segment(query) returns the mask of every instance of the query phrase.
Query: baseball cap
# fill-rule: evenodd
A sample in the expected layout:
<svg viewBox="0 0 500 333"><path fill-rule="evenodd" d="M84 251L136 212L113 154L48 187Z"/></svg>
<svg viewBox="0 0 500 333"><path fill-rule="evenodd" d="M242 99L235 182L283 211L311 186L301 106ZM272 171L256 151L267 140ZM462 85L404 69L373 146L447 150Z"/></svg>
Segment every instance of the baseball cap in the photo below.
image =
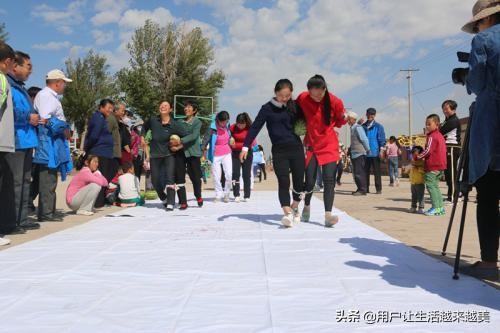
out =
<svg viewBox="0 0 500 333"><path fill-rule="evenodd" d="M49 71L46 76L46 79L49 80L58 80L60 79L65 81L66 82L70 82L74 81L70 79L66 77L66 76L61 70L55 69L50 71Z"/></svg>

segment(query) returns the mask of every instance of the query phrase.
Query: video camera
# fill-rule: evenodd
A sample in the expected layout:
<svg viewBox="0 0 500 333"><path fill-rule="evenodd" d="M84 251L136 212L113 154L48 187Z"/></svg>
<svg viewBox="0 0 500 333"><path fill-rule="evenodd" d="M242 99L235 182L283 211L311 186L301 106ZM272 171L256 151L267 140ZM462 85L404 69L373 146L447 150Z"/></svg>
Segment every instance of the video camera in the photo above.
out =
<svg viewBox="0 0 500 333"><path fill-rule="evenodd" d="M468 67L466 68L457 68L453 69L452 74L452 80L454 84L460 84L465 86L468 73L469 73L469 69ZM457 57L459 62L466 63L468 63L470 55L470 53L464 52L457 52Z"/></svg>

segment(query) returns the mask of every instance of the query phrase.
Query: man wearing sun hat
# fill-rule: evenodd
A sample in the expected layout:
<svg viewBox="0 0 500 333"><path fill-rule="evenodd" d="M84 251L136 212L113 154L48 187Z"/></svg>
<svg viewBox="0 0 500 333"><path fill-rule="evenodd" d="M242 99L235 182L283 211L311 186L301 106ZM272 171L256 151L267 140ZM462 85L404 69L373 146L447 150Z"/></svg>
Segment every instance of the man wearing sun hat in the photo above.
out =
<svg viewBox="0 0 500 333"><path fill-rule="evenodd" d="M476 94L476 105L471 117L470 139L469 146L469 183L474 185L477 190L477 221L481 255L481 260L469 267L465 267L462 271L480 278L498 280L498 257L500 230L499 200L500 194L500 101L500 66L499 62L500 54L500 0L479 0L473 7L473 18L461 29L466 32L478 34L473 38L469 61L469 72L466 82L468 92Z"/></svg>
<svg viewBox="0 0 500 333"><path fill-rule="evenodd" d="M39 189L38 221L42 222L47 221L62 221L61 216L56 215L56 191L58 176L58 170L51 162L51 157L56 154L54 145L53 144L57 134L59 138L63 136L69 137L69 127L66 120L60 99L67 83L72 82L61 70L55 69L48 72L46 76L46 87L41 90L37 95L34 101L34 107L44 124L38 127L39 145L36 150L33 162L39 165ZM62 132L60 134L54 133L50 128L56 128Z"/></svg>

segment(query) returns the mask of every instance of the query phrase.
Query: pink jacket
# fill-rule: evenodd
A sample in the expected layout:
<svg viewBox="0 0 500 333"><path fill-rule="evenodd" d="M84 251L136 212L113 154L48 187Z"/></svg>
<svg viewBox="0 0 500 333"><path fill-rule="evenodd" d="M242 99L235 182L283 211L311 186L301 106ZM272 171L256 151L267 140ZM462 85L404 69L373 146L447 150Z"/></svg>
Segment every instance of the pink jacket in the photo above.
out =
<svg viewBox="0 0 500 333"><path fill-rule="evenodd" d="M69 185L66 192L66 201L68 205L71 203L73 198L81 189L89 184L94 183L99 185L103 187L107 187L108 183L105 177L99 171L93 172L87 167L83 167L80 172L79 172L74 176Z"/></svg>

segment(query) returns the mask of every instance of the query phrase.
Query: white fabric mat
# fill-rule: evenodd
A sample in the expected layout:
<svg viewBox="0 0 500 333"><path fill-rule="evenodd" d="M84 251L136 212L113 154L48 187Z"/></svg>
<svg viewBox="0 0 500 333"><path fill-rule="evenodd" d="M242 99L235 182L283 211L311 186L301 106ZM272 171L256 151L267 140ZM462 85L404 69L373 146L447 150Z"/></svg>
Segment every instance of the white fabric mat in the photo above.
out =
<svg viewBox="0 0 500 333"><path fill-rule="evenodd" d="M167 213L156 203L119 212L117 217L106 217L0 252L0 332L325 332L464 332L497 331L500 326L500 291L464 275L459 281L451 280L452 268L405 245L341 212L341 221L334 229L323 228L323 203L313 198L312 220L290 229L282 228L279 221L281 217L277 194L273 192L254 192L251 201L246 203L221 203L205 202L205 207Z"/></svg>

